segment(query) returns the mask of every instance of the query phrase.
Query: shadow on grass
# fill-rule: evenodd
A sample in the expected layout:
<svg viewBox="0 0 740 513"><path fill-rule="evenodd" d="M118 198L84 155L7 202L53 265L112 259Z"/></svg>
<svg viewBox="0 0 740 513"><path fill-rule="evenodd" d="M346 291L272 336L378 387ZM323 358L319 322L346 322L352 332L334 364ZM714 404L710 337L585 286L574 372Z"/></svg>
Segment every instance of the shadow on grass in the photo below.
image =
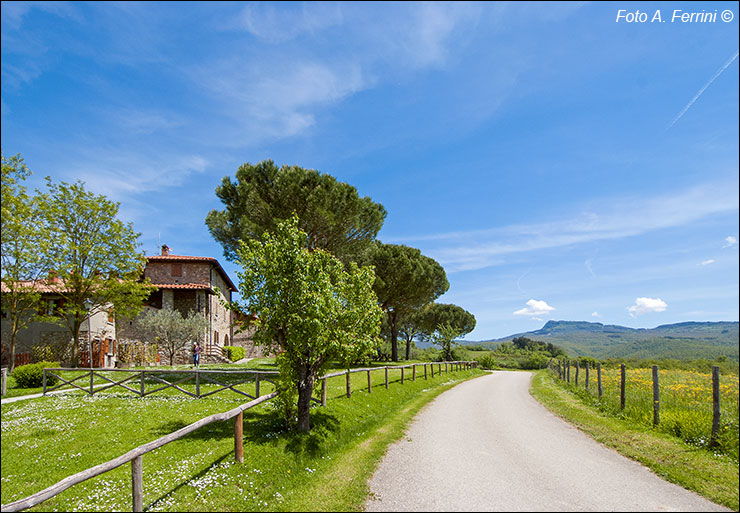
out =
<svg viewBox="0 0 740 513"><path fill-rule="evenodd" d="M168 496L175 493L193 481L205 476L212 468L218 465L229 457L233 457L233 453L227 453L217 459L207 467L190 477L183 477L181 482L168 491L164 492L158 497L149 503L144 505L144 510L148 511L160 501L166 500Z"/></svg>

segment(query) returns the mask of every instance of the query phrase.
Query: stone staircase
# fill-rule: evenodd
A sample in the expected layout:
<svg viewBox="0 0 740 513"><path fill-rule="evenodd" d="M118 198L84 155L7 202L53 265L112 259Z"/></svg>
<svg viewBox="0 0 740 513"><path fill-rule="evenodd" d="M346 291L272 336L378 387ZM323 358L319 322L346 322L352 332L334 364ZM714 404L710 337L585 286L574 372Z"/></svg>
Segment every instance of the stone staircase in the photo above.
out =
<svg viewBox="0 0 740 513"><path fill-rule="evenodd" d="M229 364L234 363L228 358L227 358L223 350L220 346L212 345L206 345L203 350L201 354L201 363L207 363L211 364L216 363L225 363Z"/></svg>

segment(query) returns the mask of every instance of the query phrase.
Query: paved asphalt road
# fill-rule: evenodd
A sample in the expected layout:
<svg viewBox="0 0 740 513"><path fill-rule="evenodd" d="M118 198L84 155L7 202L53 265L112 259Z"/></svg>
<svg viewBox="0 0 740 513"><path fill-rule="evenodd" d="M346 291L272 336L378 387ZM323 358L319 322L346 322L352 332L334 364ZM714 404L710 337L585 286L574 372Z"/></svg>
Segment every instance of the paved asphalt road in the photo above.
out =
<svg viewBox="0 0 740 513"><path fill-rule="evenodd" d="M732 511L708 501L693 493L663 480L641 465L603 446L552 414L529 395L530 373L497 371L489 375L463 383L440 395L415 418L405 437L390 448L370 482L371 496L366 505L368 511Z"/></svg>

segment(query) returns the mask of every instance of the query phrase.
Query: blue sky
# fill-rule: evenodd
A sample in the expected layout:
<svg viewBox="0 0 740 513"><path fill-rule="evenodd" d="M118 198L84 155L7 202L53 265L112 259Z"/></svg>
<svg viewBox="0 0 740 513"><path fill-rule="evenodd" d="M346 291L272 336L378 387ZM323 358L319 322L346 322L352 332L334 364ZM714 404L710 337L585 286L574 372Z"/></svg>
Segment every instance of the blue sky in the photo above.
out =
<svg viewBox="0 0 740 513"><path fill-rule="evenodd" d="M39 185L47 174L57 181L80 181L121 204L120 218L133 222L148 255L164 243L177 254L217 257L234 279L237 266L227 261L203 222L209 210L222 208L213 191L225 175L233 176L239 164L267 159L329 173L385 206L389 214L379 235L381 241L415 246L445 266L451 289L437 301L458 304L476 315L477 327L467 340L485 340L540 328L548 320L583 320L641 328L685 321L738 321L738 2L446 3L50 3L2 2L2 148L5 155L21 153ZM681 13L716 14L716 20L681 22ZM645 23L626 21L636 9L649 15Z"/></svg>

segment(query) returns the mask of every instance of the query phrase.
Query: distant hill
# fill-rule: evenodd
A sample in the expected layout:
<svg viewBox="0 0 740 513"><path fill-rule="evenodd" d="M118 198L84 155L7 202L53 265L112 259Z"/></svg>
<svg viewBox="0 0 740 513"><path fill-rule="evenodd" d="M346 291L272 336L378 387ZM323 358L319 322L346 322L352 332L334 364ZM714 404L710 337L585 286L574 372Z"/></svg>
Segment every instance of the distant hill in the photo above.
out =
<svg viewBox="0 0 740 513"><path fill-rule="evenodd" d="M477 345L493 349L500 344L521 336L540 341L550 342L565 349L570 356L589 356L600 359L611 358L672 358L683 360L703 358L714 359L723 356L738 362L738 351L740 343L740 328L738 322L686 322L659 326L651 329L635 329L622 326L580 321L548 321L541 329L513 335L499 339L476 342L464 341L463 345Z"/></svg>

